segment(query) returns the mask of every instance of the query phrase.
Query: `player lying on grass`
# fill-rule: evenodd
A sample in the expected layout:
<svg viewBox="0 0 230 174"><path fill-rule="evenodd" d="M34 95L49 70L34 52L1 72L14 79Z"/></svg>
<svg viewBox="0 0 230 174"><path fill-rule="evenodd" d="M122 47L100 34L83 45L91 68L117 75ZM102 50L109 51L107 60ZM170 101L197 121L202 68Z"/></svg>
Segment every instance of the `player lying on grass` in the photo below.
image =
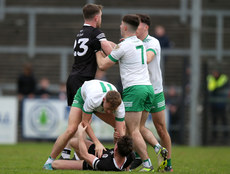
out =
<svg viewBox="0 0 230 174"><path fill-rule="evenodd" d="M95 156L101 157L102 153L105 148L100 142L95 135L89 123L92 117L92 112L101 119L107 123L114 127L121 136L125 135L125 120L124 122L125 114L124 105L122 101L119 93L116 89L115 86L110 83L104 81L96 80L91 80L85 82L81 88L79 88L75 96L70 112L69 117L68 126L66 130L63 134L59 136L54 145L50 156L46 162L43 167L44 169L51 170L51 164L64 148L68 141L73 137L77 130L79 124L82 120L87 127L86 132L91 139L95 145Z"/></svg>
<svg viewBox="0 0 230 174"><path fill-rule="evenodd" d="M85 133L87 126L84 126L84 123L80 123L78 127L77 136L76 138L72 138L70 141L71 146L72 146L77 153L81 160L55 160L52 164L52 168L55 169L60 169L85 170L89 170L112 171L119 171L128 170L131 163L134 159L135 157L133 153L133 146L132 139L128 136L123 136L119 138L118 139L113 149L107 149L103 151L103 155L99 158L95 156L95 145L94 143L90 141L85 139Z"/></svg>

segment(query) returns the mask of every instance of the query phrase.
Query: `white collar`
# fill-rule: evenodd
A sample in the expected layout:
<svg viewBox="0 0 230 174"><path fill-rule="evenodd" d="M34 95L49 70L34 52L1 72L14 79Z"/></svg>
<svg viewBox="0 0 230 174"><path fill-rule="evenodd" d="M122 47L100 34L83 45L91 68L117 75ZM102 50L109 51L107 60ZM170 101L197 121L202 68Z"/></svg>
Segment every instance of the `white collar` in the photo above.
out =
<svg viewBox="0 0 230 174"><path fill-rule="evenodd" d="M84 23L83 27L84 26L92 26L90 24Z"/></svg>
<svg viewBox="0 0 230 174"><path fill-rule="evenodd" d="M127 157L125 157L125 160L122 166L120 167L122 168L119 168L115 160L115 158L113 158L113 160L114 164L117 169L122 170L125 163L126 163L127 159Z"/></svg>

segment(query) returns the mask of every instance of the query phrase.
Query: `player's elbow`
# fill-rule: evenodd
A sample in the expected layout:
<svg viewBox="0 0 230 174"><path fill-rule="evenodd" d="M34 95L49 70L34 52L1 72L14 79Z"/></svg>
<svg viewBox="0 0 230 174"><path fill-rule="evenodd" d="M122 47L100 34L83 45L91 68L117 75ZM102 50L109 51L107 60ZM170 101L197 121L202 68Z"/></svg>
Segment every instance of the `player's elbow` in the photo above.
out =
<svg viewBox="0 0 230 174"><path fill-rule="evenodd" d="M104 71L108 68L104 68L106 67L102 64L98 64L98 68L102 71Z"/></svg>

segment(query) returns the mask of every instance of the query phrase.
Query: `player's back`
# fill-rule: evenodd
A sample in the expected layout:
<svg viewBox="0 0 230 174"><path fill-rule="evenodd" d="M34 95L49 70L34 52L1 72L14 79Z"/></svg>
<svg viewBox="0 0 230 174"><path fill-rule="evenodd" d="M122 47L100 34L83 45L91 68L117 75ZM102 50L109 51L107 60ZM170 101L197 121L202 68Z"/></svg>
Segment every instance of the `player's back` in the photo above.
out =
<svg viewBox="0 0 230 174"><path fill-rule="evenodd" d="M77 35L74 45L74 56L75 60L73 65L72 68L72 72L81 76L91 77L94 78L96 73L97 65L95 52L100 49L101 49L100 41L98 41L102 38L105 38L105 35L98 29L88 25L84 25L83 27Z"/></svg>
<svg viewBox="0 0 230 174"><path fill-rule="evenodd" d="M83 85L81 91L82 96L85 101L88 98L97 98L95 97L103 98L106 93L107 92L113 90L117 91L116 87L112 84L111 83L99 80L89 80L91 81L86 81Z"/></svg>
<svg viewBox="0 0 230 174"><path fill-rule="evenodd" d="M119 62L120 64L120 70L121 78L123 86L124 89L130 86L137 85L151 85L150 80L149 82L149 77L147 65L147 60L146 51L141 40L137 39L136 35L131 37L127 38L122 42L120 44L124 52L124 54L121 58Z"/></svg>
<svg viewBox="0 0 230 174"><path fill-rule="evenodd" d="M148 68L150 77L150 80L154 88L155 93L159 93L163 91L162 79L161 66L160 68L161 54L161 49L159 41L155 38L149 35L143 40L143 42L145 47L147 51L149 50L153 50L155 55L154 59L148 64Z"/></svg>

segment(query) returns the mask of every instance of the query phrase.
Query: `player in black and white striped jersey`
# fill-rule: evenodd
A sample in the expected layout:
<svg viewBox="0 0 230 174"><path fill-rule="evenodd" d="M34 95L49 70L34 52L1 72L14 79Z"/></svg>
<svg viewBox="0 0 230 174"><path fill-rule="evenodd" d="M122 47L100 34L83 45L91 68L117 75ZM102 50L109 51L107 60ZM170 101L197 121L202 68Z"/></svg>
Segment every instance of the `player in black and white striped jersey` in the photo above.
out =
<svg viewBox="0 0 230 174"><path fill-rule="evenodd" d="M103 155L99 159L95 154L95 144L88 140L86 140L84 135L86 127L83 123L80 123L78 127L77 137L76 138L72 138L70 142L71 145L75 150L78 154L81 159L82 160L55 160L52 164L52 168L55 169L60 169L89 170L112 171L121 171L128 170L130 165L136 156L133 153L133 145L132 140L129 136L125 136L119 137L113 149L106 149L106 151L103 151Z"/></svg>

